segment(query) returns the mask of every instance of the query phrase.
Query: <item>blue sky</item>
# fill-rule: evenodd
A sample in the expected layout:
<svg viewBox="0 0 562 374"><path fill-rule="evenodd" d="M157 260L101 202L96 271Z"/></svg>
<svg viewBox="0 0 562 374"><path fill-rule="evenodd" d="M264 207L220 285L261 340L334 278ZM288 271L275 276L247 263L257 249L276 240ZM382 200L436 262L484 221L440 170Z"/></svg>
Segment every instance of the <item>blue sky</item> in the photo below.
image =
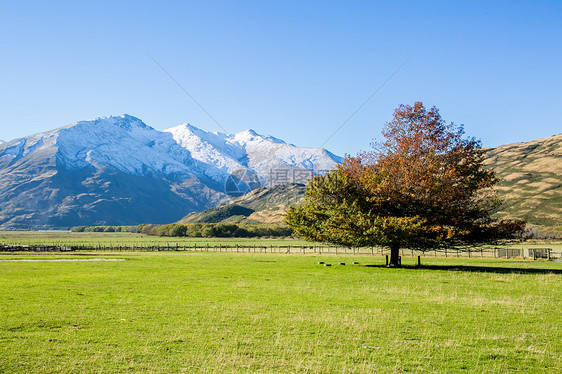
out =
<svg viewBox="0 0 562 374"><path fill-rule="evenodd" d="M210 1L111 1L90 2L64 1L42 2L14 1L0 3L0 139L9 140L99 116L133 114L158 130L188 122L205 130L222 131L220 127L172 81L150 57L149 53L231 134L248 128L283 139L299 146L321 146L340 125L410 56L409 62L324 146L334 152L354 154L367 148L398 105L423 101L426 106L437 106L445 120L465 125L466 133L481 139L486 147L544 137L562 133L562 2L558 1Z"/></svg>

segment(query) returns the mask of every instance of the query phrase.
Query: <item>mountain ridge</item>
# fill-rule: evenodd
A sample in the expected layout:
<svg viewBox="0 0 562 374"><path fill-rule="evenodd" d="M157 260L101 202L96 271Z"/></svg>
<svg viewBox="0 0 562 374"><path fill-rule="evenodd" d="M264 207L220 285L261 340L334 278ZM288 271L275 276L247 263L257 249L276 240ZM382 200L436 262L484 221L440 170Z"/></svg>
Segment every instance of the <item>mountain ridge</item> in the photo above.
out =
<svg viewBox="0 0 562 374"><path fill-rule="evenodd" d="M276 167L318 169L335 166L342 159L324 150L296 147L273 137L261 135L251 130L232 135L208 132L191 125L182 125L162 131L156 130L135 117L126 115L99 117L92 120L77 122L51 130L0 144L0 226L15 228L44 227L61 227L73 225L167 223L179 219L188 213L209 208L229 198L225 186L230 183L241 189L240 194L267 181L269 169ZM256 153L256 148L268 148L267 154Z"/></svg>
<svg viewBox="0 0 562 374"><path fill-rule="evenodd" d="M272 172L279 170L287 175L295 171L318 172L332 168L343 159L324 149L298 147L268 135L262 135L250 129L231 135L203 130L186 123L162 131L156 130L136 117L125 114L77 122L51 130L6 142L0 144L0 228L45 228L84 225L125 225L141 223L167 223L177 221L190 214L217 206L258 187L263 187L273 180ZM537 227L558 227L562 232L562 134L526 142L514 143L486 149L486 165L494 169L499 178L498 191L506 203L498 214L505 217L524 218ZM233 213L242 211L248 215L234 220L253 222L279 221L284 208L281 203L253 209L262 202L256 202L247 210L233 209ZM298 198L298 189L290 193ZM280 198L283 194L277 191L274 195Z"/></svg>

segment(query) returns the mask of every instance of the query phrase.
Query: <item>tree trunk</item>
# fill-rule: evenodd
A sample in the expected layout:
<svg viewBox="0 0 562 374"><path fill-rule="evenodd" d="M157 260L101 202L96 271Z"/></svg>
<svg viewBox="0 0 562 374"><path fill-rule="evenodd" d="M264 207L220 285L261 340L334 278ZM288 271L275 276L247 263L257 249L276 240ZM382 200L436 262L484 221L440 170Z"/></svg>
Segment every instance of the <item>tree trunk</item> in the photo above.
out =
<svg viewBox="0 0 562 374"><path fill-rule="evenodd" d="M400 267L401 265L399 257L399 251L400 247L398 243L394 243L390 245L390 252L391 250L390 258L389 267Z"/></svg>

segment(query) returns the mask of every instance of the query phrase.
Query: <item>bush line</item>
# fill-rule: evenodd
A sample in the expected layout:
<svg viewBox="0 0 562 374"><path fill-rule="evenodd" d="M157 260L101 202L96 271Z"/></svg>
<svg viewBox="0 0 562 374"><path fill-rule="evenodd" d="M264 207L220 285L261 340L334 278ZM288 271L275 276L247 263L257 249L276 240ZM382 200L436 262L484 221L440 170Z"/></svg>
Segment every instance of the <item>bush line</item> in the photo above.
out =
<svg viewBox="0 0 562 374"><path fill-rule="evenodd" d="M136 226L78 226L71 229L72 232L124 232L139 233L156 236L177 237L203 237L207 238L218 237L248 238L253 237L286 237L292 235L292 229L288 227L278 226L253 225L215 223L204 223L182 224L175 223L166 225L143 224Z"/></svg>

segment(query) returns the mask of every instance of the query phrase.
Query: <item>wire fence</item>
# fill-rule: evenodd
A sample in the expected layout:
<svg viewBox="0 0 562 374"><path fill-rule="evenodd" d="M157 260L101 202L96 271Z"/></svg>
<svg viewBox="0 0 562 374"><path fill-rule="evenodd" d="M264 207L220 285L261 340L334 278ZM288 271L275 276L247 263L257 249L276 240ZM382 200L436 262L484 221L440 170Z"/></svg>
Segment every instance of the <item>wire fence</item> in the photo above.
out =
<svg viewBox="0 0 562 374"><path fill-rule="evenodd" d="M337 246L317 245L308 246L298 245L271 245L267 246L259 245L198 244L168 243L164 245L151 245L147 246L100 244L96 245L24 245L0 244L0 251L7 252L71 252L82 251L86 252L105 251L117 252L126 251L177 251L210 252L251 253L303 254L332 255L381 256L390 254L390 250L380 247L372 247L350 248ZM419 250L411 249L400 249L400 257L454 257L477 258L522 258L545 259L558 259L562 258L562 253L554 251L550 248L500 248L479 247L473 248Z"/></svg>

